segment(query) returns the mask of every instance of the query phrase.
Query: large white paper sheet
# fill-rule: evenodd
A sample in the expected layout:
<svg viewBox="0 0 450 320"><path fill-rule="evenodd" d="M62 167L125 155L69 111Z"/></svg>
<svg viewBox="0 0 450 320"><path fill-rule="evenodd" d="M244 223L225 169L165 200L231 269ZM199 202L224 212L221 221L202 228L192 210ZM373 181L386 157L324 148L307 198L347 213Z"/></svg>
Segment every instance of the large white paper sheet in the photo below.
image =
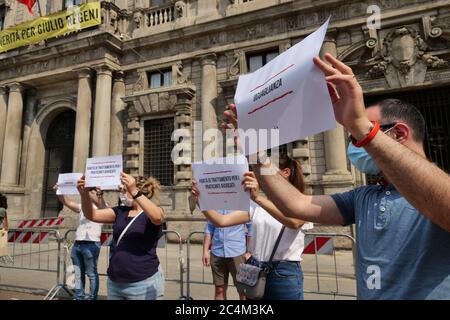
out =
<svg viewBox="0 0 450 320"><path fill-rule="evenodd" d="M123 170L123 164L122 155L117 155L113 156L91 158L87 159L86 166L85 187L99 187L104 190L117 190L121 184L120 174Z"/></svg>
<svg viewBox="0 0 450 320"><path fill-rule="evenodd" d="M250 206L250 197L248 192L245 192L241 183L245 172L249 171L248 163L246 158L242 156L230 157L224 158L223 164L213 163L209 162L197 162L192 164L193 174L195 179L200 193L199 203L201 211L208 210L235 210L248 211Z"/></svg>
<svg viewBox="0 0 450 320"><path fill-rule="evenodd" d="M240 76L234 100L237 107L239 126L242 130L254 129L261 135L265 128L270 136L270 129L279 129L279 139L268 139L268 146L263 143L258 143L257 150L249 150L247 141L244 145L244 154L248 155L256 151L262 151L318 133L334 128L336 124L332 106L324 75L313 63L313 57L318 56L329 24L329 18L319 29L291 48L284 52L261 68L250 74ZM241 142L245 139L241 134Z"/></svg>
<svg viewBox="0 0 450 320"><path fill-rule="evenodd" d="M57 195L75 195L79 194L78 190L77 189L77 184L78 180L82 177L82 173L68 173L64 174L59 174L58 179L57 185L58 185Z"/></svg>

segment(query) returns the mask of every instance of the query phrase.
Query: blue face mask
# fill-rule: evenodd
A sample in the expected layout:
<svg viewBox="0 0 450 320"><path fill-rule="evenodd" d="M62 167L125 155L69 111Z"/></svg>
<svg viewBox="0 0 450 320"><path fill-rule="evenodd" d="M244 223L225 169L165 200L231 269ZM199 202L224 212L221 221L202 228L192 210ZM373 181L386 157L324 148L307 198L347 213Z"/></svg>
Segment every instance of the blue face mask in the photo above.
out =
<svg viewBox="0 0 450 320"><path fill-rule="evenodd" d="M352 164L360 171L364 173L372 175L378 175L381 171L371 156L367 152L363 147L359 148L354 146L353 143L349 143L347 151L347 154Z"/></svg>

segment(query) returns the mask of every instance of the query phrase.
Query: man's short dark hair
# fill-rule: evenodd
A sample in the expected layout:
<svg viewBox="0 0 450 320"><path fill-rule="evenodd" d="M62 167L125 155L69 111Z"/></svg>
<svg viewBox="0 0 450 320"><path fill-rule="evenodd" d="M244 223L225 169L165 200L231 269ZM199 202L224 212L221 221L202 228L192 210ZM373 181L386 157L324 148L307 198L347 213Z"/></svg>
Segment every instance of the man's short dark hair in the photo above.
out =
<svg viewBox="0 0 450 320"><path fill-rule="evenodd" d="M381 113L382 121L386 124L394 122L403 122L407 124L412 130L413 138L418 142L423 142L425 138L425 129L426 127L424 118L418 109L413 105L404 101L397 99L385 99L371 105L372 106L379 106Z"/></svg>

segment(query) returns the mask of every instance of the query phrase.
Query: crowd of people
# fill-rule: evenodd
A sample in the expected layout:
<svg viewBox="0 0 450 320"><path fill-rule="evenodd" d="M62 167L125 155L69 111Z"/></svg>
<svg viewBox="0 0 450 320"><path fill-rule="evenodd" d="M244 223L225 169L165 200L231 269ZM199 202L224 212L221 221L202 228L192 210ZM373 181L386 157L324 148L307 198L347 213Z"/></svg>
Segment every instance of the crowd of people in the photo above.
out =
<svg viewBox="0 0 450 320"><path fill-rule="evenodd" d="M303 275L301 265L305 231L312 228L312 223L344 226L356 224L356 279L358 299L450 299L450 203L447 198L450 193L450 176L427 159L424 150L425 120L415 106L396 99L384 100L369 106L364 105L363 92L350 67L327 53L325 60L314 58L315 65L325 74L336 119L351 135L348 147L348 158L363 173L379 176L379 183L332 195L306 195L301 165L298 161L282 154L277 166L268 157L265 161L250 165L252 170L242 177L242 188L251 195L251 205L247 211L203 210L208 221L206 225L202 261L204 266L211 266L215 287L215 299L226 299L229 273L236 280L236 275L244 264L257 266L266 271L267 275L263 299L303 300ZM86 273L90 282L89 299L96 299L99 285L96 265L98 260L100 231L103 223L113 223L113 241L108 272L108 299L160 299L164 294L164 277L156 251L157 243L162 234L164 211L157 203L160 186L156 178L132 177L122 172L121 179L123 185L118 206L109 206L103 199L101 189L85 187L84 177L78 182L81 204L76 203L64 196L59 196L60 202L81 216L71 257L77 269L75 299L84 299L84 279ZM224 128L238 128L236 106L230 105L225 114ZM0 217L7 229L6 200L1 199ZM196 202L201 196L195 181L192 186L192 197ZM379 270L379 280L373 281L373 270ZM246 299L245 292L238 287L240 298ZM263 170L269 170L273 174L262 174Z"/></svg>

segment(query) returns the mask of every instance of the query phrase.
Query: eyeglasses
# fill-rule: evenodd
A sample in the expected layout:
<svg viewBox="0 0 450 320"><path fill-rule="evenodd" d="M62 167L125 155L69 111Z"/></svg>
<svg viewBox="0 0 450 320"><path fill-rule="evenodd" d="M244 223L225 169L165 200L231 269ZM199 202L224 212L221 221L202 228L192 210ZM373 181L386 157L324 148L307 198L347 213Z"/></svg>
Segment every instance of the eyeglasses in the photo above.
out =
<svg viewBox="0 0 450 320"><path fill-rule="evenodd" d="M392 123L380 125L380 130L384 132L385 133L389 130L393 128L397 123L398 122L394 122Z"/></svg>
<svg viewBox="0 0 450 320"><path fill-rule="evenodd" d="M396 122L392 122L392 123L380 125L380 129L383 133L387 133L388 132L398 123ZM352 137L353 136L349 135L348 140L349 143L353 142L352 141Z"/></svg>

